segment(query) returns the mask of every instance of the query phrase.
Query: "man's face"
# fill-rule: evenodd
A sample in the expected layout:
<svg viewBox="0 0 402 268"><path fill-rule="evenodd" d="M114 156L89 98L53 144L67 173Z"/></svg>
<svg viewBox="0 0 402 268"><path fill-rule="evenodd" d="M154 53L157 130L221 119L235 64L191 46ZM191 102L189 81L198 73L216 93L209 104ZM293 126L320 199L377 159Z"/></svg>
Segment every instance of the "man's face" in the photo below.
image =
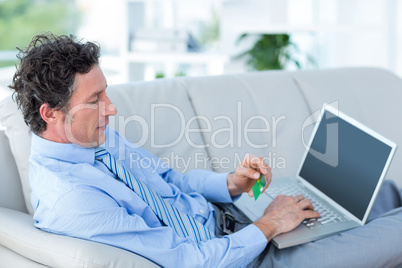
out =
<svg viewBox="0 0 402 268"><path fill-rule="evenodd" d="M109 122L109 116L117 113L116 109L106 94L107 83L102 71L98 65L94 65L91 70L91 71L85 74L76 74L74 85L74 90L70 101L70 105L68 113L60 124L62 124L64 129L63 133L68 142L74 143L86 147L94 147L104 143L106 139L105 132L106 127Z"/></svg>

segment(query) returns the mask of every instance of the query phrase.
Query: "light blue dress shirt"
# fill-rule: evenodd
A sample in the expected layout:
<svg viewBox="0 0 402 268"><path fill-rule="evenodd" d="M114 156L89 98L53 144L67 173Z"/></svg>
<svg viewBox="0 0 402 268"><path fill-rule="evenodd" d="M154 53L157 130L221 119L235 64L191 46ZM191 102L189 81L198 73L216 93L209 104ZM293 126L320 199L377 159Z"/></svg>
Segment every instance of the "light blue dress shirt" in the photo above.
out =
<svg viewBox="0 0 402 268"><path fill-rule="evenodd" d="M32 188L31 201L34 211L35 226L45 231L99 242L128 250L143 256L164 267L244 267L263 251L267 243L265 236L255 225L250 225L235 234L198 243L190 237L184 238L178 236L172 228L164 225L145 202L112 173L100 162L95 160L95 148L85 148L77 145L52 142L32 134L32 147L30 161L30 183ZM213 231L215 230L215 220L213 206L207 201L232 202L227 188L226 175L203 170L191 170L187 175L174 171L156 157L128 141L112 130L108 128L106 142L102 145L135 176L147 184L178 209L194 217Z"/></svg>

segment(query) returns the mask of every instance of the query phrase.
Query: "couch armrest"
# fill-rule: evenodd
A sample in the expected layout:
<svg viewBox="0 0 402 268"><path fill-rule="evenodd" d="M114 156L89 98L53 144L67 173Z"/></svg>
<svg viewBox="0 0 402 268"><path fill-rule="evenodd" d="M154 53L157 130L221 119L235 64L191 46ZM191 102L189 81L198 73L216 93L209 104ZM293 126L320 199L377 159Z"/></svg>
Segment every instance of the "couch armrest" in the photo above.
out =
<svg viewBox="0 0 402 268"><path fill-rule="evenodd" d="M33 223L32 216L15 210L0 207L0 245L5 247L36 262L53 267L152 267L157 267L154 263L134 253L103 244L76 238L52 234L40 230L34 227Z"/></svg>

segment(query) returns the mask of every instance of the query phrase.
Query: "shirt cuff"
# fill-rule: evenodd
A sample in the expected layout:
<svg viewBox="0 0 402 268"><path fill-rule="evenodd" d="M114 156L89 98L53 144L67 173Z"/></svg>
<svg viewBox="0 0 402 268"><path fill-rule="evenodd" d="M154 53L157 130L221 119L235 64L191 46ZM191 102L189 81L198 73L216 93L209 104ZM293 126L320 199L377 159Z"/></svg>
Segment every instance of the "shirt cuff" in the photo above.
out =
<svg viewBox="0 0 402 268"><path fill-rule="evenodd" d="M246 265L253 261L256 257L260 255L267 245L268 241L263 233L258 227L253 224L251 224L235 233L230 235L231 238L239 241L245 248L245 263Z"/></svg>
<svg viewBox="0 0 402 268"><path fill-rule="evenodd" d="M227 177L229 173L220 173L210 172L212 173L205 177L204 188L204 196L208 201L224 203L231 203L234 201L231 197L228 189L227 182Z"/></svg>

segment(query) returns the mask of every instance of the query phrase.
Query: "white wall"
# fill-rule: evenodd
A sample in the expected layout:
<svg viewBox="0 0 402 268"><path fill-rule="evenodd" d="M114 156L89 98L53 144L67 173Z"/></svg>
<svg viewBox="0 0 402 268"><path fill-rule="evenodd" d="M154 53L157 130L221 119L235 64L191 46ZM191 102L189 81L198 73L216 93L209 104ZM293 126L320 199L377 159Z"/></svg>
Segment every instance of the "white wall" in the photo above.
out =
<svg viewBox="0 0 402 268"><path fill-rule="evenodd" d="M245 0L241 1L231 0L225 0L222 4L221 39L221 49L230 56L236 55L253 43L236 46L235 42L239 35L245 32L254 33L273 33L284 32L291 33L299 47L306 51L316 59L319 68L327 68L351 66L372 66L386 68L402 76L402 56L398 49L402 36L402 19L396 15L401 14L402 4L397 0ZM246 70L242 62L231 63L226 66L227 72L236 72Z"/></svg>

